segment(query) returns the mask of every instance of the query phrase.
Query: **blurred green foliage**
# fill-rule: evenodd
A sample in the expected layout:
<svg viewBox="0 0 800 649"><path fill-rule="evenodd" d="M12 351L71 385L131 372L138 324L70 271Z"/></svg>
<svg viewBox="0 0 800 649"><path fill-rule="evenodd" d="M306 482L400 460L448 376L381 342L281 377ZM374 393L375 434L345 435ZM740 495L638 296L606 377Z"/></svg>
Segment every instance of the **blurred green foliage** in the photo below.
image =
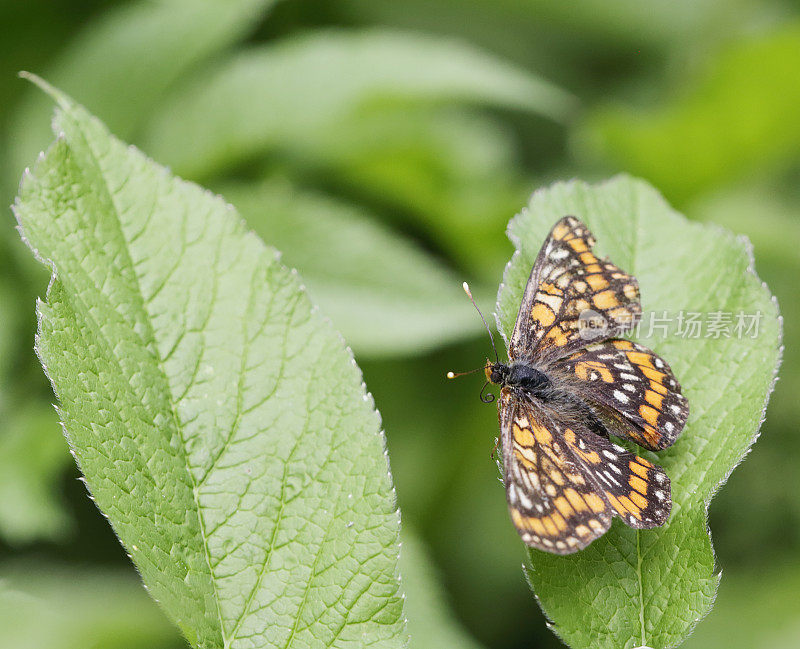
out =
<svg viewBox="0 0 800 649"><path fill-rule="evenodd" d="M732 184L748 177L768 177L793 164L800 146L800 129L795 118L800 96L796 65L800 57L800 24L791 24L778 31L726 45L723 51L712 57L702 74L688 74L688 85L683 77L673 96L651 110L629 107L602 109L587 122L585 134L590 147L596 148L594 155L625 167L634 173L649 178L677 201L683 201L718 186Z"/></svg>
<svg viewBox="0 0 800 649"><path fill-rule="evenodd" d="M526 555L509 523L490 450L497 432L496 412L478 401L479 380L445 383L444 371L477 367L490 350L474 314L456 304L461 278L477 284L486 311L511 251L504 228L534 189L556 178L600 178L625 170L648 179L690 218L717 222L752 238L757 271L778 297L785 320L785 359L759 443L710 506L718 564L724 569L718 604L686 646L745 648L796 645L800 612L786 602L800 587L797 558L800 547L800 439L795 433L800 385L800 317L796 285L800 264L800 137L796 117L800 112L800 8L787 0L686 0L657 6L633 2L534 0L339 0L114 2L113 0L3 2L0 121L0 194L9 206L23 168L47 144L51 106L14 75L24 68L55 82L122 135L179 172L226 193L265 238L275 237L331 317L348 335L382 414L403 517L430 551L431 569L423 558L406 571L410 598L415 577L445 594L437 610L452 609L451 642L498 648L559 646L529 593L519 566ZM53 636L1 636L0 646L181 646L163 617L135 587L133 569L82 489L50 406L53 396L33 354L34 298L44 293L48 275L29 259L8 211L0 236L0 430L0 597L13 597L36 620L41 606L71 628ZM357 254L348 258L340 240L335 272L325 276L323 236L347 227ZM271 55L295 52L298 61L277 88L258 85ZM212 93L221 76L244 61L256 62L234 97ZM392 303L392 329L375 328L376 293L391 285L404 299ZM322 35L363 48L347 65L314 49ZM345 110L331 111L328 93L372 78ZM377 259L386 259L387 270L355 281ZM395 54L427 43L427 59ZM327 292L341 291L340 304L324 306ZM304 225L306 237L286 227L289 217ZM35 562L45 584L19 561ZM423 93L413 84L420 77L433 79ZM479 93L467 83L490 78ZM430 646L411 628L415 647ZM212 152L197 145L215 138ZM547 89L539 97L521 89Z"/></svg>

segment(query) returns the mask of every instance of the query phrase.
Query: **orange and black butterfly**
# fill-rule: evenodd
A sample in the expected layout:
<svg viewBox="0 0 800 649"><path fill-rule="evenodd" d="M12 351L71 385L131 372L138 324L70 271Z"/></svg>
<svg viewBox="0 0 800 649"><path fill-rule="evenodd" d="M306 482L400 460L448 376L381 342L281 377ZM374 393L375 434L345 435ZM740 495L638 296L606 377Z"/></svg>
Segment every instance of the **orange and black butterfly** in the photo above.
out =
<svg viewBox="0 0 800 649"><path fill-rule="evenodd" d="M610 441L613 435L654 451L671 446L685 425L690 408L668 364L649 349L618 336L634 328L641 314L638 281L608 261L598 259L591 250L596 240L581 221L569 215L556 223L543 245L530 273L508 349L509 363L487 362L486 379L501 386L499 409L504 480L511 519L526 545L562 555L582 549L607 531L614 515L633 528L652 528L664 524L671 510L670 481L663 469Z"/></svg>

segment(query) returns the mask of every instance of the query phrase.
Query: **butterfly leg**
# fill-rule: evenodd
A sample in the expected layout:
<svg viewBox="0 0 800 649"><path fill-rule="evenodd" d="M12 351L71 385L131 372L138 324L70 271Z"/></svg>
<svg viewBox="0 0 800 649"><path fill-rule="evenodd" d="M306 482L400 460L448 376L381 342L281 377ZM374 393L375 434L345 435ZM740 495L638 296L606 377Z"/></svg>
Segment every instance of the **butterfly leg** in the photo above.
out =
<svg viewBox="0 0 800 649"><path fill-rule="evenodd" d="M496 461L496 459L495 455L498 449L499 442L499 438L495 436L495 439L493 447L491 452L490 453L490 457L492 461Z"/></svg>

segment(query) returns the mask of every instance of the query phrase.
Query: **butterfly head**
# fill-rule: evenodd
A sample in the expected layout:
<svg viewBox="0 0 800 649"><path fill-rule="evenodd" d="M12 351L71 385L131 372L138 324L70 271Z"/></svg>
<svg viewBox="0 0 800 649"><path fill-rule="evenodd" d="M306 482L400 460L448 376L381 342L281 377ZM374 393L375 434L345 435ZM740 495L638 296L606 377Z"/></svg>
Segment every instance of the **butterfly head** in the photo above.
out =
<svg viewBox="0 0 800 649"><path fill-rule="evenodd" d="M499 362L492 363L488 358L484 369L487 381L499 385L505 385L509 372L509 366Z"/></svg>

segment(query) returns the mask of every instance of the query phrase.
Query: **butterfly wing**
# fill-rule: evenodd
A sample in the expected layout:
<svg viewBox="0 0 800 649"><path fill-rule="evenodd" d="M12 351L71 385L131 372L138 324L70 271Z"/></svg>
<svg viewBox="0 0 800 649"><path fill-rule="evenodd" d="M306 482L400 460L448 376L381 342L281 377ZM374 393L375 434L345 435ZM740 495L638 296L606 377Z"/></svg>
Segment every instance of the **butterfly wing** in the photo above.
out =
<svg viewBox="0 0 800 649"><path fill-rule="evenodd" d="M579 397L593 406L606 428L614 435L628 439L649 450L661 450L673 444L685 425L689 414L688 400L681 393L681 388L669 365L651 350L627 340L610 340L601 343L593 344L555 363L551 369L564 377L564 385L570 386Z"/></svg>
<svg viewBox="0 0 800 649"><path fill-rule="evenodd" d="M606 532L611 523L612 511L608 500L597 495L597 486L585 476L575 458L567 452L558 430L535 409L530 402L516 398L508 389L501 392L500 412L505 486L510 514L517 531L528 546L558 554L568 554L581 549Z"/></svg>
<svg viewBox="0 0 800 649"><path fill-rule="evenodd" d="M567 446L579 459L583 466L585 474L597 484L601 496L609 503L614 514L622 519L628 526L639 529L648 529L660 526L668 519L671 509L671 490L669 478L662 468L610 441L579 426L564 432L564 440Z"/></svg>
<svg viewBox="0 0 800 649"><path fill-rule="evenodd" d="M541 360L561 358L581 348L594 339L617 336L633 328L641 315L638 284L635 278L608 261L599 260L591 250L596 241L586 226L574 216L567 216L557 222L546 239L534 264L527 283L509 346L510 358L537 358ZM581 314L596 313L594 318L581 320ZM588 324L594 325L597 329L584 328L581 336L581 327Z"/></svg>
<svg viewBox="0 0 800 649"><path fill-rule="evenodd" d="M558 421L558 413L546 413L534 404L506 389L501 393L500 414L506 491L511 518L523 541L531 547L557 554L568 554L583 548L607 531L615 514L631 527L649 528L661 525L669 515L671 504L669 480L662 469L578 425Z"/></svg>

